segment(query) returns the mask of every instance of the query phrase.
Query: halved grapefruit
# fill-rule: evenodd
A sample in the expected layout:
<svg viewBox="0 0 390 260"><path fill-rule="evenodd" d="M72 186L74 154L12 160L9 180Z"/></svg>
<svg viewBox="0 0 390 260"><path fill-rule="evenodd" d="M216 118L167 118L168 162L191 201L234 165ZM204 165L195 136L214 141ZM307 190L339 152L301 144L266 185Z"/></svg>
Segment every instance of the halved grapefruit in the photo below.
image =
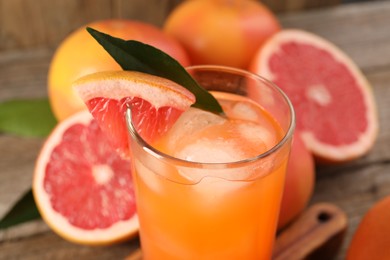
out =
<svg viewBox="0 0 390 260"><path fill-rule="evenodd" d="M108 244L128 238L137 233L138 225L131 172L131 167L128 155L128 140L125 121L125 112L127 107L131 106L133 123L144 139L150 141L162 134L173 124L183 111L190 107L195 101L194 95L184 88L168 80L142 73L126 71L101 72L83 77L73 84L91 111L80 112L61 122L53 131L45 143L38 157L34 174L33 187L35 201L43 218L53 230L67 240L83 244ZM118 150L126 157L121 156Z"/></svg>
<svg viewBox="0 0 390 260"><path fill-rule="evenodd" d="M83 244L91 244L95 245L108 244L128 238L137 234L138 226L130 162L120 157L109 143L106 137L88 111L83 111L75 114L62 122L55 128L46 141L38 157L33 178L33 192L36 203L43 219L57 234L70 241Z"/></svg>
<svg viewBox="0 0 390 260"><path fill-rule="evenodd" d="M297 114L297 128L302 134L303 140L319 161L334 162L343 162L357 158L367 153L374 143L376 139L378 128L378 123L375 100L370 85L363 74L350 58L341 50L333 44L323 38L311 33L296 29L285 29L269 38L265 44L258 51L253 60L250 70L276 83L291 99Z"/></svg>

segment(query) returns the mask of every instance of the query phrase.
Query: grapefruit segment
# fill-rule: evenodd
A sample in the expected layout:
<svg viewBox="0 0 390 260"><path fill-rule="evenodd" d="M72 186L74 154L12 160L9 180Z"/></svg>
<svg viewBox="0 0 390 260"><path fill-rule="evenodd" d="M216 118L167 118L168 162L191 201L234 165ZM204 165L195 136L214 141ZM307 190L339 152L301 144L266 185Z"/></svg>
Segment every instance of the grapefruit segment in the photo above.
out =
<svg viewBox="0 0 390 260"><path fill-rule="evenodd" d="M169 80L140 72L128 71L113 71L111 72L100 72L83 77L74 82L73 86L87 106L93 116L98 122L103 132L105 132L110 141L120 152L126 156L128 155L128 141L127 130L125 120L125 110L131 106L133 123L139 133L146 141L150 142L159 137L170 128L180 115L184 111L195 102L195 98L193 94L186 89Z"/></svg>
<svg viewBox="0 0 390 260"><path fill-rule="evenodd" d="M272 36L259 50L255 57L251 66L252 71L269 79L276 83L290 98L297 114L297 129L302 133L302 137L306 145L320 161L335 162L342 162L357 158L367 153L372 146L376 138L378 129L378 122L375 102L370 85L360 70L348 56L332 43L316 35L301 30L291 29L286 29Z"/></svg>
<svg viewBox="0 0 390 260"><path fill-rule="evenodd" d="M77 243L98 245L103 244L109 244L134 236L138 230L138 219L136 213L136 209L130 162L120 157L111 146L93 118L88 111L82 111L70 117L62 122L55 128L46 141L39 154L34 172L33 185L33 192L36 203L43 219L57 234L66 239Z"/></svg>

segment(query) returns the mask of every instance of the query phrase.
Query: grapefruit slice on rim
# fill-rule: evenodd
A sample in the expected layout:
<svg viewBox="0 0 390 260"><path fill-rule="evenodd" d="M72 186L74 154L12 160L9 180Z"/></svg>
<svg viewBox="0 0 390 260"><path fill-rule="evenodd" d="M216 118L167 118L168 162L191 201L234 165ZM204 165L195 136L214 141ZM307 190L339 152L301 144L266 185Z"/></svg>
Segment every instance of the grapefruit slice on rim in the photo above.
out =
<svg viewBox="0 0 390 260"><path fill-rule="evenodd" d="M183 112L191 106L195 101L194 95L189 91L183 87L169 80L159 77L144 73L132 71L108 71L91 74L83 77L75 81L73 85L75 89L101 127L103 132L105 132L110 141L123 155L128 156L128 137L125 119L126 108L131 107L132 113L132 121L138 132L142 136L145 141L150 142L159 137L168 130Z"/></svg>
<svg viewBox="0 0 390 260"><path fill-rule="evenodd" d="M286 29L273 35L259 50L253 60L250 70L276 83L291 99L297 115L297 128L302 134L303 140L319 161L330 162L345 162L359 157L367 153L374 143L376 139L378 128L378 122L375 102L370 85L360 70L346 54L333 44L317 35L297 29Z"/></svg>
<svg viewBox="0 0 390 260"><path fill-rule="evenodd" d="M136 213L136 209L130 163L118 155L88 111L83 111L77 113L60 123L52 132L43 146L37 160L33 181L33 192L36 203L43 219L57 234L66 239L76 243L96 245L109 244L129 238L137 234L138 228L138 219Z"/></svg>

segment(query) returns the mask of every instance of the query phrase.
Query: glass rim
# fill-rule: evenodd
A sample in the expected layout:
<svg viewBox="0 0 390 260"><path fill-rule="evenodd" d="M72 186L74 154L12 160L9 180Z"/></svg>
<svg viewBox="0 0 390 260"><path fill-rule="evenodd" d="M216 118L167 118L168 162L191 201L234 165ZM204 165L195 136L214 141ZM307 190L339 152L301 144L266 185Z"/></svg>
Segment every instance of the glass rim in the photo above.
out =
<svg viewBox="0 0 390 260"><path fill-rule="evenodd" d="M275 153L282 148L293 135L296 123L296 118L293 106L289 98L276 84L269 80L254 73L241 69L226 66L216 65L194 65L185 68L187 71L197 69L218 71L239 74L243 76L249 76L257 80L264 82L278 92L286 103L288 107L290 116L290 121L287 130L282 138L278 142L276 145L264 152L258 155L237 161L227 162L202 162L190 161L172 156L156 149L142 138L138 133L132 121L131 109L129 106L126 110L125 119L128 131L142 148L146 152L156 158L165 160L175 165L177 165L195 168L211 168L218 169L229 165L230 168L234 168L249 164L267 157Z"/></svg>

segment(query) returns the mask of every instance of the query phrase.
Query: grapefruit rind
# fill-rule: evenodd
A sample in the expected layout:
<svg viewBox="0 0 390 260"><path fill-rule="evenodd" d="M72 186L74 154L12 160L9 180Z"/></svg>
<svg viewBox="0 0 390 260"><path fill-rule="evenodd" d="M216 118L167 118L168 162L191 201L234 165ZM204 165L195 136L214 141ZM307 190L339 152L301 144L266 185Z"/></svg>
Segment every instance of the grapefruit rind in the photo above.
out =
<svg viewBox="0 0 390 260"><path fill-rule="evenodd" d="M167 79L135 71L108 71L90 74L77 80L72 84L78 94L83 100L85 102L96 97L103 97L105 98L119 100L126 97L138 97L148 101L155 107L159 108L163 106L173 106L180 109L186 109L195 102L195 98L191 92L175 83ZM165 94L169 91L169 95Z"/></svg>
<svg viewBox="0 0 390 260"><path fill-rule="evenodd" d="M105 229L85 230L71 225L66 218L52 208L49 196L45 191L43 186L45 174L45 169L53 150L60 142L64 131L72 125L77 124L89 124L93 118L88 111L85 110L77 113L66 119L54 129L42 148L38 157L34 172L33 189L34 198L41 216L51 229L65 239L76 243L90 245L106 245L125 240L134 236L138 233L139 224L137 214L134 214L131 219L124 221L120 221Z"/></svg>
<svg viewBox="0 0 390 260"><path fill-rule="evenodd" d="M363 94L366 107L366 117L368 128L360 136L356 142L349 144L335 146L327 144L318 140L312 132L305 130L300 130L301 136L309 150L311 150L318 161L333 163L348 161L361 157L369 151L373 146L378 134L379 125L377 117L377 111L374 98L370 84L355 63L340 49L337 46L325 39L312 33L297 29L285 29L271 36L259 50L255 57L254 62L251 66L251 70L260 75L274 82L275 76L269 68L268 63L271 56L278 52L280 46L285 42L289 42L308 43L325 50L331 53L336 60L343 64L346 64L354 78L355 78L360 89Z"/></svg>

